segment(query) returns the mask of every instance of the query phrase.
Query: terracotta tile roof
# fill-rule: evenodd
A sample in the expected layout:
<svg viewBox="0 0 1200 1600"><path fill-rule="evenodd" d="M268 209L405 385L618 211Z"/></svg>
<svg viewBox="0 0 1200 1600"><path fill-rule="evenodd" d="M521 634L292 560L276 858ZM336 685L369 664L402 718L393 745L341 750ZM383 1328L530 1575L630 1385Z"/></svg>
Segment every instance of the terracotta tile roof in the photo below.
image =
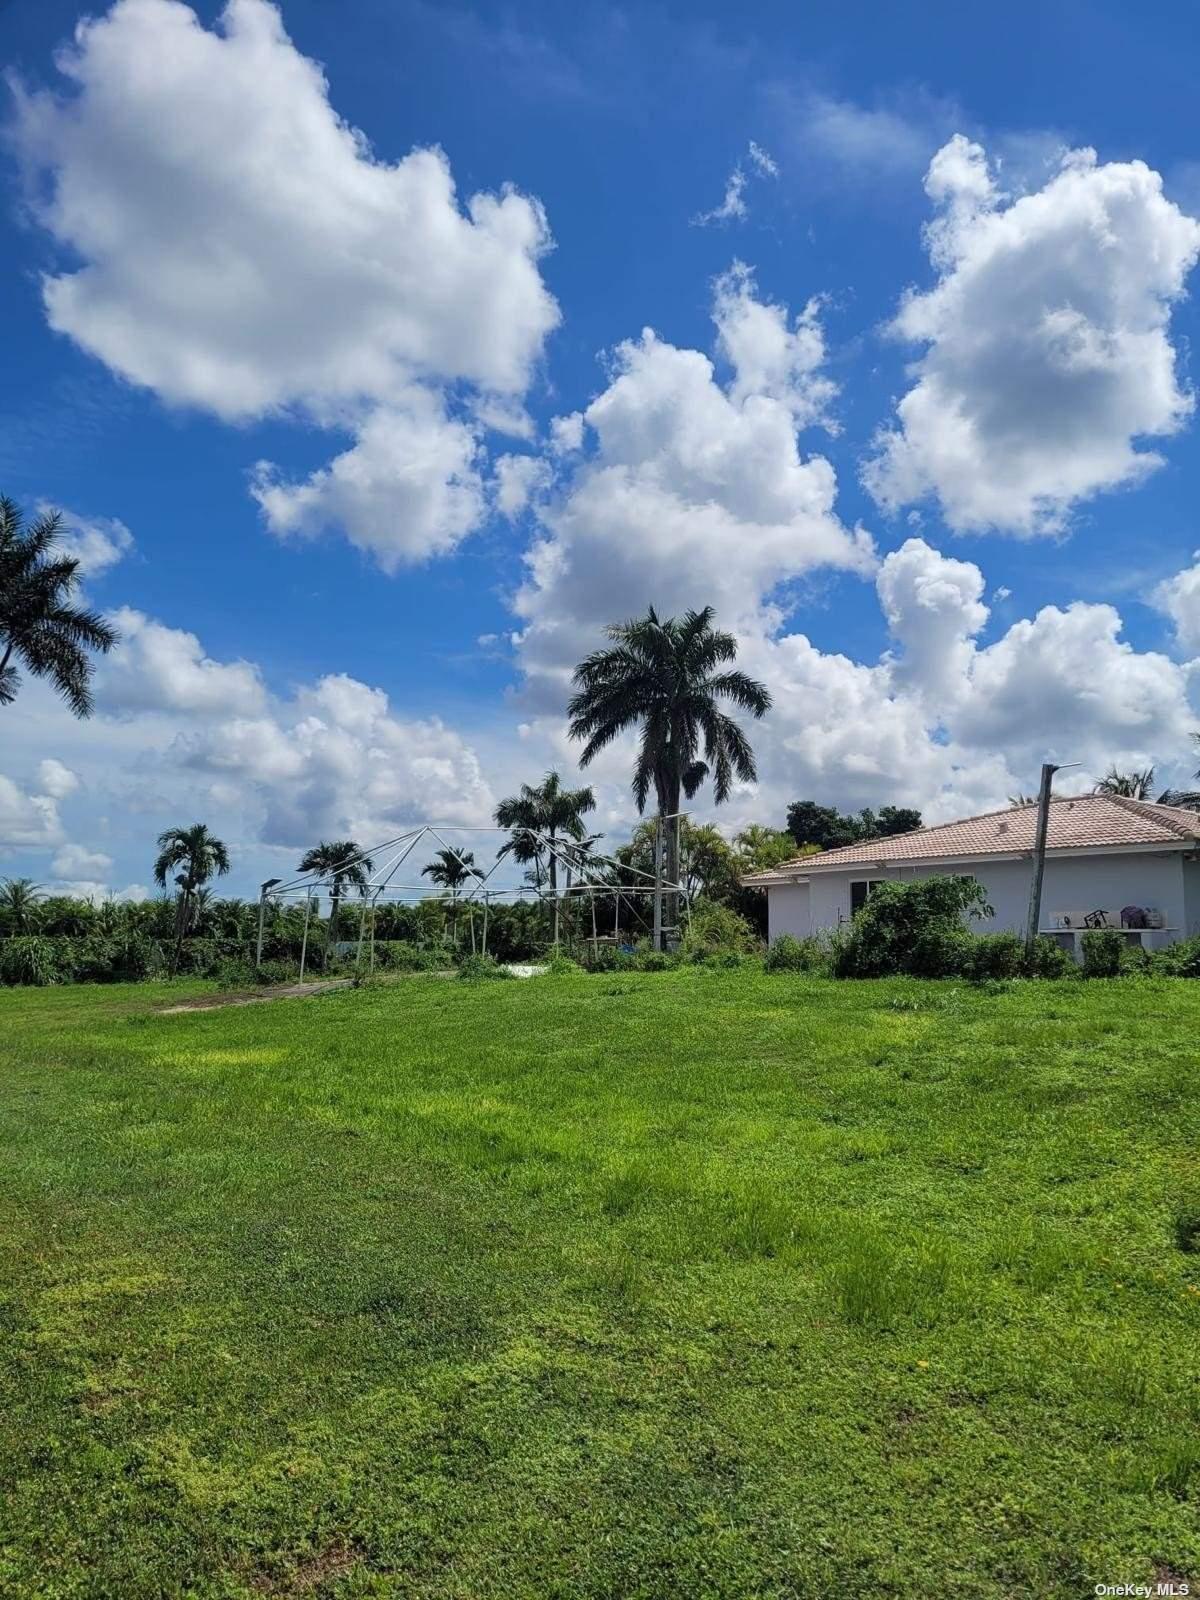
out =
<svg viewBox="0 0 1200 1600"><path fill-rule="evenodd" d="M863 864L958 860L969 857L1030 852L1033 848L1037 811L1036 802L971 818L799 857L776 868L743 877L745 885L764 885L805 875ZM1051 800L1047 845L1048 850L1158 845L1200 845L1200 814L1185 809L1113 796L1089 795Z"/></svg>

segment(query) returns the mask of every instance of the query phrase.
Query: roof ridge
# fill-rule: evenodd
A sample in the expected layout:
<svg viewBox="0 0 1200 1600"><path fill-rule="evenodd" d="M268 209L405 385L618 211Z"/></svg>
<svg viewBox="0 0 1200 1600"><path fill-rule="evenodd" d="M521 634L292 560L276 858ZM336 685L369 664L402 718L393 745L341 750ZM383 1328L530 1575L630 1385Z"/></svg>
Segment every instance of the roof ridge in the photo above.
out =
<svg viewBox="0 0 1200 1600"><path fill-rule="evenodd" d="M844 845L796 856L774 868L764 870L781 870L802 862L809 862L819 859L824 862L844 851L860 848L868 844L888 842L920 835L927 836L948 828L960 826L964 823L984 821L990 817L1006 816L1013 812L1022 810L1039 802L1033 801L1023 805L1011 805L967 818L954 819L940 824L925 825L894 834L879 835L850 842ZM1069 797L1051 797L1055 799Z"/></svg>
<svg viewBox="0 0 1200 1600"><path fill-rule="evenodd" d="M1141 816L1148 816L1150 820L1159 821L1176 831L1180 837L1194 839L1200 836L1200 814L1187 812L1187 808L1177 807L1128 796L1113 796L1102 797L1115 801L1123 808ZM1189 826L1183 818L1189 814L1196 820Z"/></svg>

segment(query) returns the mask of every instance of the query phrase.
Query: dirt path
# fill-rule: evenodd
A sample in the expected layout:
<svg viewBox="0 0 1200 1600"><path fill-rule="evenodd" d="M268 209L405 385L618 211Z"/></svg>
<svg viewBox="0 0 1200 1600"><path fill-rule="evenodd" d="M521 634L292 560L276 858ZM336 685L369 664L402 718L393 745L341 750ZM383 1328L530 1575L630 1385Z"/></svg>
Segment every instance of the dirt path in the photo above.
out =
<svg viewBox="0 0 1200 1600"><path fill-rule="evenodd" d="M209 996L157 1008L159 1014L173 1014L206 1010L224 1007L249 1005L283 999L303 997L351 987L354 979L339 979L310 983L299 983L259 990Z"/></svg>

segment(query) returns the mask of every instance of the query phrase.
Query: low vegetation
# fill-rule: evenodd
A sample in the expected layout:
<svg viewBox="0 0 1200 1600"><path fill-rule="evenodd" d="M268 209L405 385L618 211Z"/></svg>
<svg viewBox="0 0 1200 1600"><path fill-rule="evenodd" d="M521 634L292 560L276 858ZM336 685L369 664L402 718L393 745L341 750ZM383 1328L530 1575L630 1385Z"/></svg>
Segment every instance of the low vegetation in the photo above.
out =
<svg viewBox="0 0 1200 1600"><path fill-rule="evenodd" d="M1099 1583L1177 1581L1200 1572L1200 1309L1196 988L1168 981L986 984L829 979L753 966L585 976L561 961L552 976L502 984L425 977L264 1006L164 1015L151 1008L204 986L14 989L0 993L0 1593L36 1597L337 1595L434 1599L905 1596L930 1592L1075 1600Z"/></svg>

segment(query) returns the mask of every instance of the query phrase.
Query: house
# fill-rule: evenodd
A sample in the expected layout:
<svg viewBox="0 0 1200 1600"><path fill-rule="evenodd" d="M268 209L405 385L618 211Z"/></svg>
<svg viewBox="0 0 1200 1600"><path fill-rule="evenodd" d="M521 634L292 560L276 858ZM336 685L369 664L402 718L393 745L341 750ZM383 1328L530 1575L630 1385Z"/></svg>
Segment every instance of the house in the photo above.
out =
<svg viewBox="0 0 1200 1600"><path fill-rule="evenodd" d="M1190 810L1120 797L1091 795L1051 800L1040 926L1070 948L1088 925L1129 926L1130 935L1151 948L1200 933L1200 815ZM994 915L973 924L979 931L1026 930L1038 806L1031 804L809 855L745 877L743 883L767 891L770 940L786 933L801 937L840 926L866 901L875 884L946 874L970 875L981 884Z"/></svg>

